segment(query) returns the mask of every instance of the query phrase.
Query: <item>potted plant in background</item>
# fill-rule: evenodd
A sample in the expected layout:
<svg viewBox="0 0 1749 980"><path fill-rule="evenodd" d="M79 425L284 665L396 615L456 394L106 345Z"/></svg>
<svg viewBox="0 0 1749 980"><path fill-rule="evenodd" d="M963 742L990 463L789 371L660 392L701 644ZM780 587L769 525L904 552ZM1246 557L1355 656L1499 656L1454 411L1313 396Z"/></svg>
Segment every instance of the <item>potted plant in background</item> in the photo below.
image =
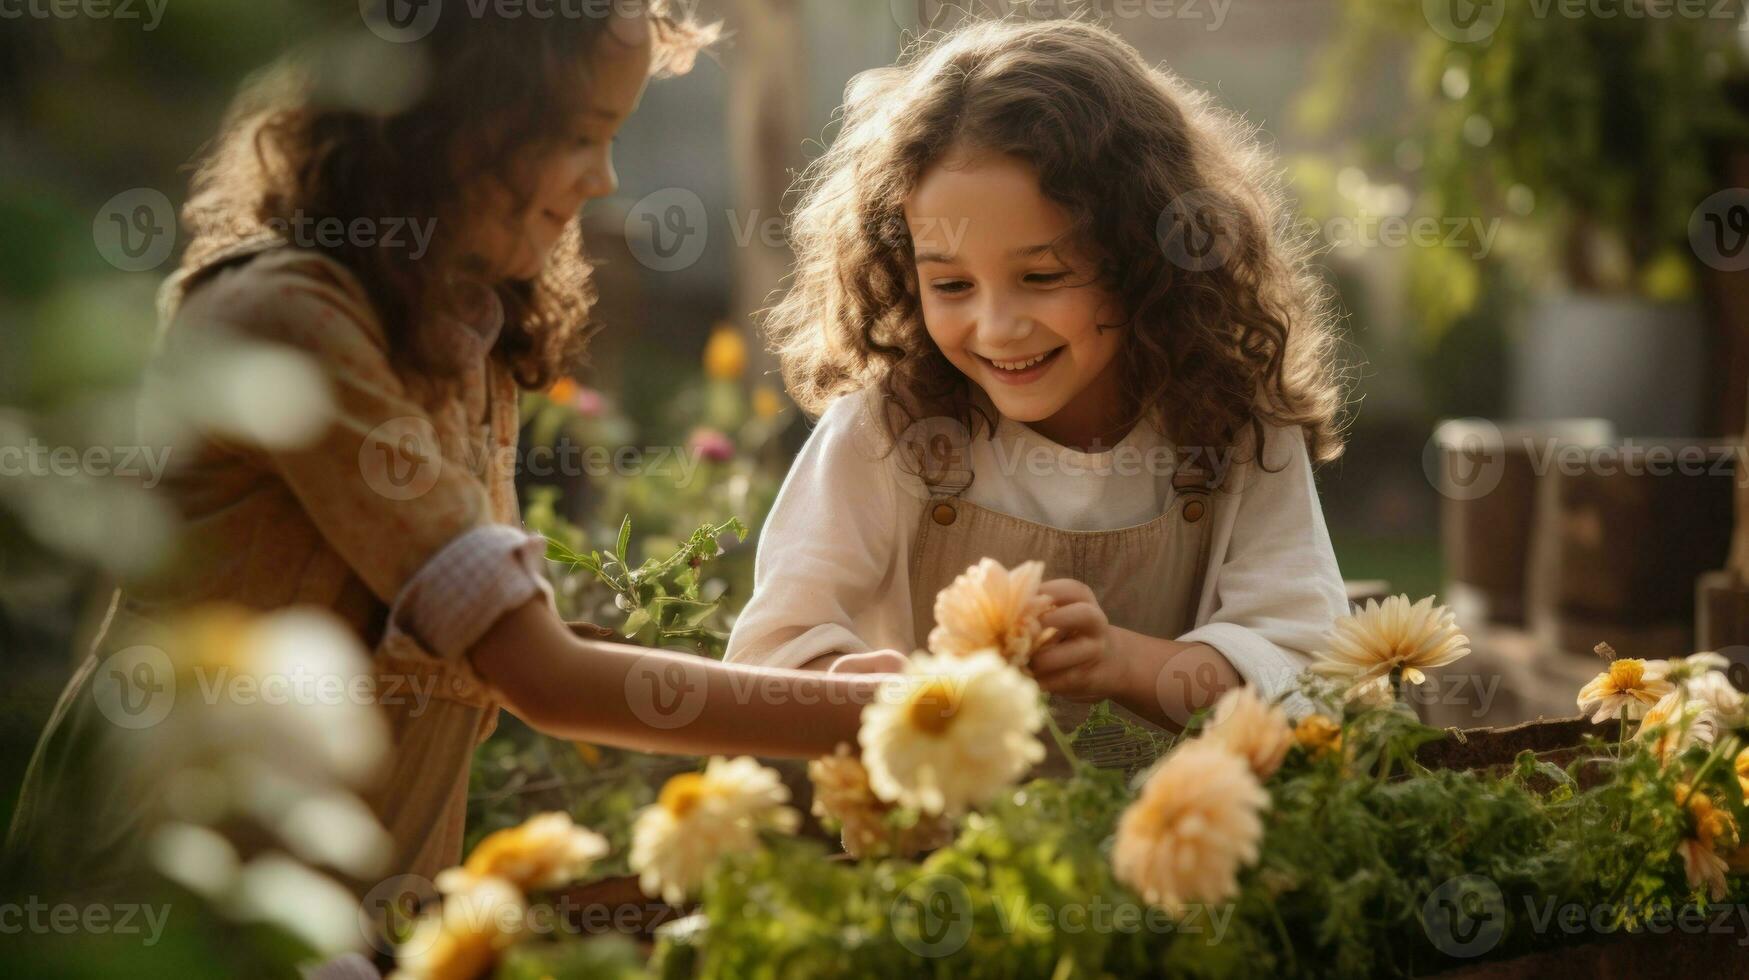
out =
<svg viewBox="0 0 1749 980"><path fill-rule="evenodd" d="M1708 415L1709 324L1694 296L1704 250L1689 243L1697 211L1727 186L1719 159L1732 148L1749 145L1749 117L1731 103L1726 88L1745 68L1739 8L1626 2L1610 5L1472 3L1467 0L1348 0L1321 82L1300 107L1314 130L1368 111L1359 161L1375 184L1411 188L1409 216L1435 218L1442 241L1414 249L1407 273L1410 311L1436 339L1499 288L1526 292L1508 355L1510 413L1523 418L1601 416L1629 436L1693 436L1717 424ZM1361 92L1399 89L1406 94L1399 106L1357 97Z"/></svg>

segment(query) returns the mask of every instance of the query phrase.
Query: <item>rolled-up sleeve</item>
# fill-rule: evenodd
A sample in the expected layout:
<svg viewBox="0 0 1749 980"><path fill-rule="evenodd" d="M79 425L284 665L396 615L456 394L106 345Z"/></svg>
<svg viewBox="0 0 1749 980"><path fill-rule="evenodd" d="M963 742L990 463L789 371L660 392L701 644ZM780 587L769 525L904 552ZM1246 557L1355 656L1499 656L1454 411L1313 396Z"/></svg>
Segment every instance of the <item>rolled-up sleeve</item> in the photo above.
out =
<svg viewBox="0 0 1749 980"><path fill-rule="evenodd" d="M1205 644L1220 652L1243 678L1263 696L1273 699L1293 690L1337 618L1347 612L1346 594L1326 526L1300 428L1270 429L1263 457L1272 469L1246 464L1224 555L1212 570L1215 604L1211 615L1178 640ZM1297 698L1289 706L1305 707Z"/></svg>

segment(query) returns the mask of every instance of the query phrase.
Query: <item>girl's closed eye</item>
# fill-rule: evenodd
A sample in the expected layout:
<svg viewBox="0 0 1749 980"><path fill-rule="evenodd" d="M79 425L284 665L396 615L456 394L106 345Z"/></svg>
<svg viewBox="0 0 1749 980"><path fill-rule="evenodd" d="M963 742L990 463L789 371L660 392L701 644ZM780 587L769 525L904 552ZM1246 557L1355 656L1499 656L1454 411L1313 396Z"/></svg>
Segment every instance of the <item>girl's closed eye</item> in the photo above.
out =
<svg viewBox="0 0 1749 980"><path fill-rule="evenodd" d="M943 295L958 295L970 290L971 284L964 280L939 280L931 282L931 288L936 292Z"/></svg>

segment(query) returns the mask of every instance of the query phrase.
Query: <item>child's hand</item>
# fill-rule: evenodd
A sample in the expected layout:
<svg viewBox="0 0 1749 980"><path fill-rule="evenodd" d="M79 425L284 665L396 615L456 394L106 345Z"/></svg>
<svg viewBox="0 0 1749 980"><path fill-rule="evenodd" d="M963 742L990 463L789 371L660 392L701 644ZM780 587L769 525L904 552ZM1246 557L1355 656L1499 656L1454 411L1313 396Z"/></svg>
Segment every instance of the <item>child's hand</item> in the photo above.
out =
<svg viewBox="0 0 1749 980"><path fill-rule="evenodd" d="M1072 579L1057 579L1043 583L1039 591L1053 600L1055 607L1041 617L1041 624L1059 630L1055 641L1031 658L1030 669L1043 690L1077 701L1095 701L1118 696L1123 689L1123 666L1114 651L1115 633L1091 589L1083 583Z"/></svg>
<svg viewBox="0 0 1749 980"><path fill-rule="evenodd" d="M864 653L843 655L834 660L828 668L828 673L903 673L909 658L895 650L880 650Z"/></svg>

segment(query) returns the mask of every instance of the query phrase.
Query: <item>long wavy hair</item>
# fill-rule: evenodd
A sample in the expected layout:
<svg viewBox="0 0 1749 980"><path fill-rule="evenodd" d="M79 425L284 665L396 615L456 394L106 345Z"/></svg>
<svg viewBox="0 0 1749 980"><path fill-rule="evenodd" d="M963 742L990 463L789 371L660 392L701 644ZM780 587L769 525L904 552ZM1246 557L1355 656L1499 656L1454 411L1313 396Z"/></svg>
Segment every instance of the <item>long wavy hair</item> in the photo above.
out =
<svg viewBox="0 0 1749 980"><path fill-rule="evenodd" d="M500 182L520 208L526 201L509 176L517 159L564 137L570 119L587 106L591 64L601 45L623 43L604 16L538 18L501 13L490 3L475 14L458 6L418 39L395 43L359 32L359 41L287 58L245 86L198 165L182 219L191 240L180 267L194 271L264 233L326 222L382 221L386 216L433 229L424 255L370 241L296 241L332 256L360 278L383 320L394 361L443 382L461 371L419 327L433 316L462 308L466 294L453 288L458 278L473 278L464 237L475 206L467 190L483 177ZM526 388L544 387L579 364L594 326L588 314L597 296L575 218L536 278L495 283L507 317L492 354ZM683 74L717 30L671 11L671 0L633 0L652 20L654 39L652 74ZM624 2L615 11L636 13Z"/></svg>
<svg viewBox="0 0 1749 980"><path fill-rule="evenodd" d="M797 260L789 290L765 315L764 324L794 399L813 415L841 394L879 386L891 436L922 414L954 416L974 432L994 421L978 408L972 383L934 346L924 326L904 203L925 170L956 148L1005 154L1030 164L1044 194L1070 215L1072 244L1094 258L1099 282L1120 297L1124 310L1121 386L1134 423L1150 419L1181 446L1229 450L1251 438L1261 448L1266 424L1301 426L1311 458L1320 463L1339 456L1343 388L1335 360L1336 330L1329 289L1311 267L1309 245L1292 235L1290 207L1253 130L1167 71L1150 67L1130 45L1097 24L1077 20L1041 22L984 21L914 45L895 67L864 73L851 82L838 135L796 184L791 233ZM1195 252L1194 243L1213 241L1213 252Z"/></svg>

